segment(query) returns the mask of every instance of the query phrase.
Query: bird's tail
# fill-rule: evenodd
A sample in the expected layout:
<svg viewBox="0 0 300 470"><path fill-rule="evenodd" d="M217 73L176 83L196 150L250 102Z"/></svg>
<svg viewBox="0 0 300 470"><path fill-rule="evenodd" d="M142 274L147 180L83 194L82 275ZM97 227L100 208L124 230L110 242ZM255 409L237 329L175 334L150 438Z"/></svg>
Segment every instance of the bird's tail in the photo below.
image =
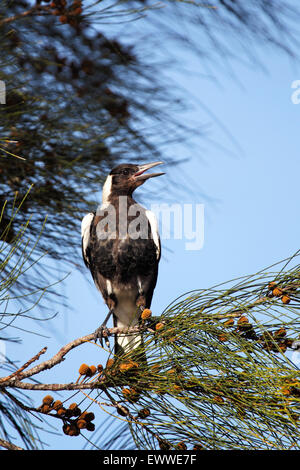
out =
<svg viewBox="0 0 300 470"><path fill-rule="evenodd" d="M143 336L137 332L136 333L124 334L115 334L115 355L119 356L119 357L123 355L129 358L135 359L139 363L146 363L146 356L143 338ZM139 325L139 319L134 319L128 326L128 322L124 322L118 317L114 316L114 326L123 329L134 327Z"/></svg>

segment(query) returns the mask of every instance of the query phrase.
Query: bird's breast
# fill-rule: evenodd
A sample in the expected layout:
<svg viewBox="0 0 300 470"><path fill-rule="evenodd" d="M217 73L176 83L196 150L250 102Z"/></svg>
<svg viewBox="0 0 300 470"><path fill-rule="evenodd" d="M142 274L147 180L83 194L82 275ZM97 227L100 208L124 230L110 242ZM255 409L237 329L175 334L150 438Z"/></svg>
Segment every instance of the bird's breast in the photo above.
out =
<svg viewBox="0 0 300 470"><path fill-rule="evenodd" d="M90 246L91 260L91 265L107 279L117 278L119 283L125 283L129 282L131 278L135 278L139 275L144 276L151 272L157 263L156 254L156 248L152 238L146 239L131 239L128 235L124 240L117 237L114 239L100 240L96 237L92 237Z"/></svg>

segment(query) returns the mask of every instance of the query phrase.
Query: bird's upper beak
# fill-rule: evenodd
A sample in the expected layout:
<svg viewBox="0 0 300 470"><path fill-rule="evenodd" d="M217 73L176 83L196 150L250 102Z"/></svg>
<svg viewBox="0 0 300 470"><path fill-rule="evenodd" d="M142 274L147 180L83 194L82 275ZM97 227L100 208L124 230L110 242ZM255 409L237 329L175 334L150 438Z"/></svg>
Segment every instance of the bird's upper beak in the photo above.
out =
<svg viewBox="0 0 300 470"><path fill-rule="evenodd" d="M144 172L156 166L164 163L165 162L157 161L159 162L154 162L140 165L138 166L138 170L134 175L134 179L137 181L141 181L143 182L148 179L152 177L161 176L159 175L163 175L166 173L160 172L156 173L144 174Z"/></svg>

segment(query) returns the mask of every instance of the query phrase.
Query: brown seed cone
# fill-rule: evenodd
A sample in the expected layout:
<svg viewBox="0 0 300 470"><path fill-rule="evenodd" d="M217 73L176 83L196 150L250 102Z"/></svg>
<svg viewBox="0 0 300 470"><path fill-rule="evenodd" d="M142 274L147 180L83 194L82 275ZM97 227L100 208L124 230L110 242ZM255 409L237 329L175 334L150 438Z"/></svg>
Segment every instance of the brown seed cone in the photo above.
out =
<svg viewBox="0 0 300 470"><path fill-rule="evenodd" d="M87 411L84 411L79 417L78 419L80 420L84 419L82 420L85 420L85 416L87 415Z"/></svg>
<svg viewBox="0 0 300 470"><path fill-rule="evenodd" d="M82 11L82 8L78 7L80 8L75 8L77 9L73 10L72 14L76 16L77 16L81 15Z"/></svg>
<svg viewBox="0 0 300 470"><path fill-rule="evenodd" d="M73 410L67 409L66 408L64 416L67 418L73 417Z"/></svg>
<svg viewBox="0 0 300 470"><path fill-rule="evenodd" d="M95 430L95 424L91 422L87 422L86 428L87 430L92 432L93 431Z"/></svg>
<svg viewBox="0 0 300 470"><path fill-rule="evenodd" d="M119 369L121 372L125 372L133 368L138 368L139 366L140 365L136 362L133 361L129 361L125 363L122 363L119 365Z"/></svg>
<svg viewBox="0 0 300 470"><path fill-rule="evenodd" d="M186 444L182 441L180 442L176 445L176 449L181 450L186 450L187 448Z"/></svg>
<svg viewBox="0 0 300 470"><path fill-rule="evenodd" d="M169 450L170 448L170 444L166 441L162 439L158 439L159 446L161 450Z"/></svg>
<svg viewBox="0 0 300 470"><path fill-rule="evenodd" d="M274 337L279 338L279 337L281 338L287 335L285 334L287 333L285 329L286 328L281 328L277 330L274 333Z"/></svg>
<svg viewBox="0 0 300 470"><path fill-rule="evenodd" d="M150 309L145 308L142 313L141 315L141 319L144 320L145 320L151 317L152 313Z"/></svg>
<svg viewBox="0 0 300 470"><path fill-rule="evenodd" d="M269 290L272 290L277 287L277 283L274 281L273 281L269 283L268 286Z"/></svg>
<svg viewBox="0 0 300 470"><path fill-rule="evenodd" d="M199 451L203 450L203 446L200 444L195 444L193 448L194 451Z"/></svg>
<svg viewBox="0 0 300 470"><path fill-rule="evenodd" d="M77 407L77 409L76 407L73 411L73 416L78 417L81 415L81 409Z"/></svg>
<svg viewBox="0 0 300 470"><path fill-rule="evenodd" d="M68 424L66 423L64 424L62 429L63 429L64 434L69 435L70 427L72 427Z"/></svg>
<svg viewBox="0 0 300 470"><path fill-rule="evenodd" d="M143 419L147 418L150 414L150 410L148 408L144 408L140 410L139 409L138 416L139 418Z"/></svg>
<svg viewBox="0 0 300 470"><path fill-rule="evenodd" d="M122 416L127 416L129 412L128 408L127 408L123 406L121 407L123 408L117 407L117 411L119 415L120 414Z"/></svg>
<svg viewBox="0 0 300 470"><path fill-rule="evenodd" d="M74 402L75 403L71 403L69 406L69 409L72 410L76 409L78 406L76 405L78 404Z"/></svg>
<svg viewBox="0 0 300 470"><path fill-rule="evenodd" d="M66 412L65 408L62 407L57 410L57 415L60 416L64 416Z"/></svg>
<svg viewBox="0 0 300 470"><path fill-rule="evenodd" d="M281 299L284 304L289 304L291 300L290 296L286 295L283 295Z"/></svg>
<svg viewBox="0 0 300 470"><path fill-rule="evenodd" d="M93 421L95 418L95 416L93 412L86 412L85 417L84 415L84 419L88 422Z"/></svg>
<svg viewBox="0 0 300 470"><path fill-rule="evenodd" d="M275 287L277 288L274 288L272 292L274 296L279 297L281 297L283 294L283 292L281 288Z"/></svg>
<svg viewBox="0 0 300 470"><path fill-rule="evenodd" d="M61 401L60 400L56 400L53 404L53 408L54 410L58 410L58 409L62 408L63 405Z"/></svg>
<svg viewBox="0 0 300 470"><path fill-rule="evenodd" d="M91 377L92 376L96 373L97 369L93 364L91 367L90 365L88 372L87 371L86 375Z"/></svg>
<svg viewBox="0 0 300 470"><path fill-rule="evenodd" d="M238 320L238 322L237 320L238 325L247 324L249 323L249 321L247 317L245 316L241 316Z"/></svg>
<svg viewBox="0 0 300 470"><path fill-rule="evenodd" d="M80 429L85 429L87 426L87 422L85 420L81 419L79 419L76 424L78 425L76 426Z"/></svg>
<svg viewBox="0 0 300 470"><path fill-rule="evenodd" d="M280 342L282 343L278 344L279 349L284 353L285 351L286 353L287 348L286 344L284 342Z"/></svg>
<svg viewBox="0 0 300 470"><path fill-rule="evenodd" d="M220 403L220 404L224 402L224 399L220 396L216 396L215 395L214 400L216 403Z"/></svg>
<svg viewBox="0 0 300 470"><path fill-rule="evenodd" d="M70 436L78 436L80 434L80 430L79 429L76 425L72 423L70 426L68 434Z"/></svg>
<svg viewBox="0 0 300 470"><path fill-rule="evenodd" d="M223 333L219 335L218 338L220 342L225 342L228 338L226 334Z"/></svg>
<svg viewBox="0 0 300 470"><path fill-rule="evenodd" d="M291 393L290 388L288 387L282 387L281 390L283 395L290 395Z"/></svg>
<svg viewBox="0 0 300 470"><path fill-rule="evenodd" d="M45 404L43 406L42 404L41 411L43 413L48 413L51 409L51 407L49 405Z"/></svg>
<svg viewBox="0 0 300 470"><path fill-rule="evenodd" d="M288 347L286 348L291 348L294 341L294 340L290 338L286 338L284 341L286 346Z"/></svg>
<svg viewBox="0 0 300 470"><path fill-rule="evenodd" d="M83 365L82 363L78 371L80 375L86 375L89 371L90 369L88 365L83 363Z"/></svg>
<svg viewBox="0 0 300 470"><path fill-rule="evenodd" d="M140 394L133 388L124 388L122 391L124 398L131 403L134 403L138 401Z"/></svg>
<svg viewBox="0 0 300 470"><path fill-rule="evenodd" d="M54 399L53 398L51 395L47 395L43 398L42 403L46 405L51 405Z"/></svg>
<svg viewBox="0 0 300 470"><path fill-rule="evenodd" d="M110 368L112 367L114 363L114 359L110 358L110 360L109 358L106 364L106 368Z"/></svg>

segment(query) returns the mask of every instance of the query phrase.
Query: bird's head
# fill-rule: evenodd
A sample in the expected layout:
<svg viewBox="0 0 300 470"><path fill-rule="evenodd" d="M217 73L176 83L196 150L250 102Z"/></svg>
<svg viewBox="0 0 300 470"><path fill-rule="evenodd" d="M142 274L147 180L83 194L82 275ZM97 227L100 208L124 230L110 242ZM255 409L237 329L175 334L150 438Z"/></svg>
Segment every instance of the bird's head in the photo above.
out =
<svg viewBox="0 0 300 470"><path fill-rule="evenodd" d="M161 172L153 173L149 173L145 174L146 171L154 167L163 163L159 161L140 165L127 163L119 165L113 169L112 169L105 182L103 188L103 202L109 202L112 196L126 195L131 196L135 189L143 184L147 179L165 174Z"/></svg>

